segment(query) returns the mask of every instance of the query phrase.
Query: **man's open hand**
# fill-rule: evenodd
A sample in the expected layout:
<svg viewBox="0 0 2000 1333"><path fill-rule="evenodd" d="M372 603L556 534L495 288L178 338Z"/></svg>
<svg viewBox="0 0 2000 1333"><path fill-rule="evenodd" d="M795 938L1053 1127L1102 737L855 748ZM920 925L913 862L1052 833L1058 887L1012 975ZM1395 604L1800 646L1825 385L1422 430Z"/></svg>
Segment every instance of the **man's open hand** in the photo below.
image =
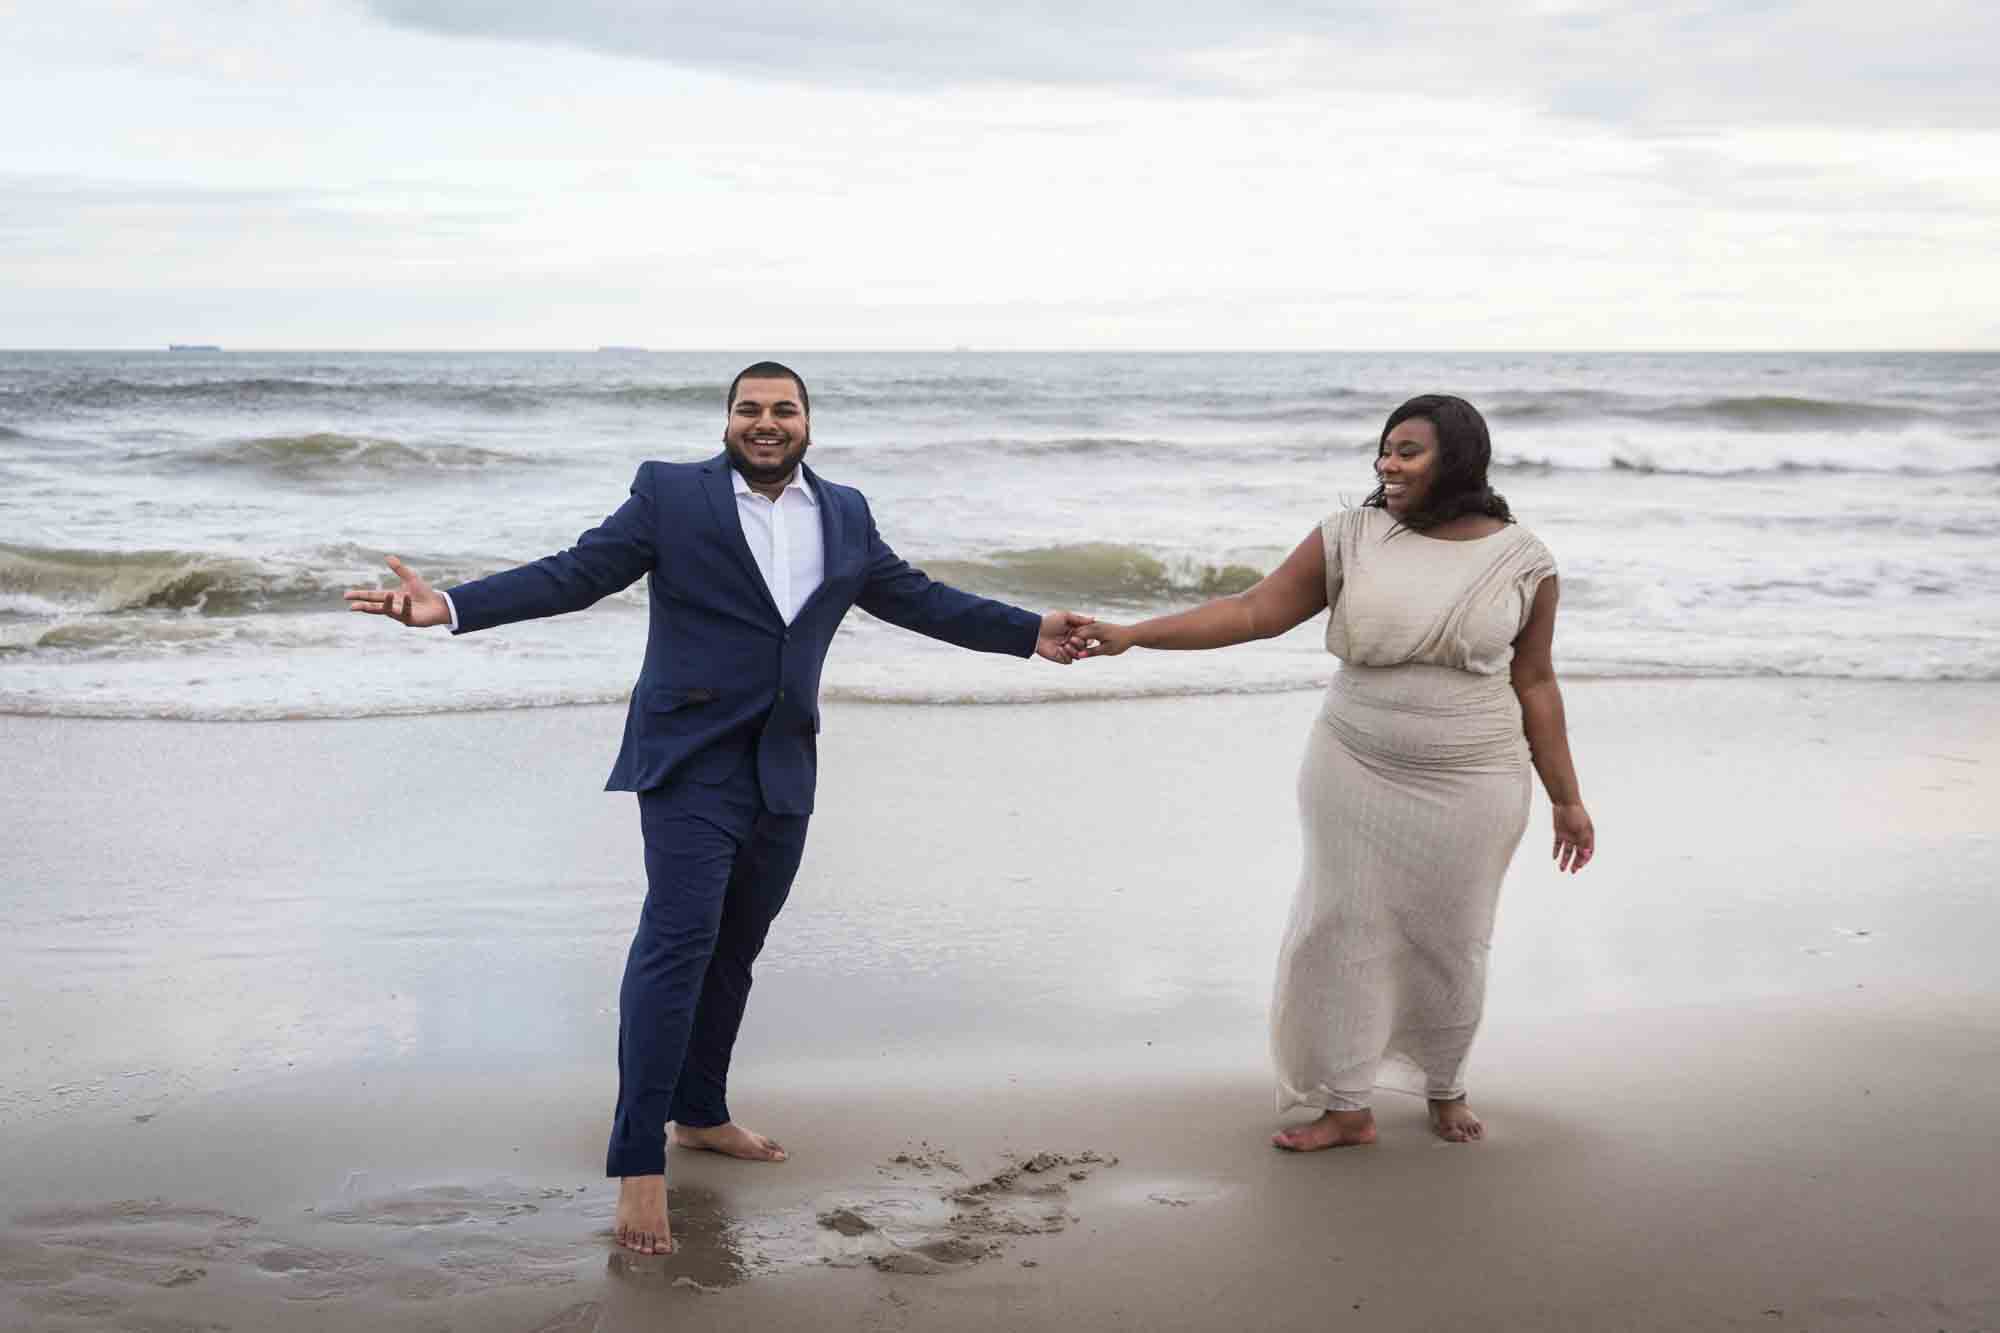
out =
<svg viewBox="0 0 2000 1333"><path fill-rule="evenodd" d="M387 558L388 569L399 579L399 586L391 589L351 589L342 594L352 612L389 616L408 626L425 627L449 624L451 617L445 598L393 555Z"/></svg>
<svg viewBox="0 0 2000 1333"><path fill-rule="evenodd" d="M1092 617L1072 611L1053 611L1043 616L1035 649L1036 655L1055 663L1067 665L1078 657L1086 641L1082 631L1095 622Z"/></svg>

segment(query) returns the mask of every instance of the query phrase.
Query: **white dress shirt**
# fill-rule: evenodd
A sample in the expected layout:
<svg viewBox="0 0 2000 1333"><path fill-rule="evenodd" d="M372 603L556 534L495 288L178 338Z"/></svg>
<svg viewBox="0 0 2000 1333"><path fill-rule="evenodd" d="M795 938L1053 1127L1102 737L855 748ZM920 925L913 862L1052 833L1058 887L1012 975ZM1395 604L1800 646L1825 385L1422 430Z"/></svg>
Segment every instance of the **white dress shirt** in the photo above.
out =
<svg viewBox="0 0 2000 1333"><path fill-rule="evenodd" d="M739 471L731 467L730 474L741 531L767 588L787 625L824 581L824 539L816 497L801 470L796 470L776 502L752 490ZM458 612L448 592L440 592L448 608L450 631L458 632Z"/></svg>
<svg viewBox="0 0 2000 1333"><path fill-rule="evenodd" d="M730 475L743 536L783 620L789 625L824 580L825 552L818 502L801 469L796 471L775 502L753 490L739 471L731 467Z"/></svg>

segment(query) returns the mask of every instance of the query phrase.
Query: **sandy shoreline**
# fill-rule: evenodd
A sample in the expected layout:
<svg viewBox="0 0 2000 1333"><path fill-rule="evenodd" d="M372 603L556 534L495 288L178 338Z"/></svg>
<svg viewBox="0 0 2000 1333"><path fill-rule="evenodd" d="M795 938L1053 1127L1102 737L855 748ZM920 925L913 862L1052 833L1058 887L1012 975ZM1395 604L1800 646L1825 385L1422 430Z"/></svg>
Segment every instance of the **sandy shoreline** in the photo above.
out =
<svg viewBox="0 0 2000 1333"><path fill-rule="evenodd" d="M5 927L0 1328L729 1328L1989 1328L2000 1326L2000 1173L1978 1119L2000 1079L2000 999L1988 956L2000 919L2000 688L1816 681L1574 682L1571 727L1605 853L1585 877L1561 881L1540 863L1541 803L1503 898L1489 1016L1472 1072L1490 1143L1446 1148L1422 1133L1420 1103L1387 1099L1378 1148L1300 1159L1274 1153L1262 1016L1272 953L1295 871L1290 781L1316 698L1300 695L982 708L829 707L819 811L798 892L774 931L738 1060L738 1114L785 1140L795 1160L775 1170L677 1154L672 1167L684 1252L660 1261L609 1254L601 1160L617 967L638 901L637 831L628 798L598 794L616 723L611 709L239 726L0 719L11 849ZM1080 1159L1022 1172L1041 1153Z"/></svg>

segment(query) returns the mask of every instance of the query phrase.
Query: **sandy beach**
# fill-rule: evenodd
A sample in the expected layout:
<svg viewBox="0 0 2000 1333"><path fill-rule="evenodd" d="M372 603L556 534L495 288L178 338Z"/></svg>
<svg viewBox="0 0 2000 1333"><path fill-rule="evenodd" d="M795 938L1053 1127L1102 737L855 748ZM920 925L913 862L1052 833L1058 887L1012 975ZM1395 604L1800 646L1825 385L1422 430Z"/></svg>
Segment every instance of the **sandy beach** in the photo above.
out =
<svg viewBox="0 0 2000 1333"><path fill-rule="evenodd" d="M732 1080L736 1114L792 1151L779 1168L672 1154L676 1255L645 1260L613 1251L601 1157L612 1096L617 976L643 889L632 798L600 793L620 715L601 706L366 720L225 724L0 718L7 839L0 917L0 1329L755 1329L1992 1329L2000 1326L2000 1162L1983 1122L1999 1086L2000 688L1987 684L1774 680L1569 681L1570 727L1601 853L1576 879L1548 868L1541 798L1503 894L1488 1009L1470 1083L1489 1140L1451 1147L1426 1134L1421 1101L1385 1096L1380 1145L1303 1158L1276 1153L1264 1021L1272 961L1297 868L1292 776L1319 699L1306 693L968 707L828 703L818 812L800 881L766 951Z"/></svg>

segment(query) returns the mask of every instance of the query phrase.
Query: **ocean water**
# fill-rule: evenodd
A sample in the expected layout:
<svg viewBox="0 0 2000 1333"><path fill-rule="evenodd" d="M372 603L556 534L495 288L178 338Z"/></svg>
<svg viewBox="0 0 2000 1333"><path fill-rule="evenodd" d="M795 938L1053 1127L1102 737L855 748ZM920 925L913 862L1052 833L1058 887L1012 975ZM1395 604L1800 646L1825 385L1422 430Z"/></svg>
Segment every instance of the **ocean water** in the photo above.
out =
<svg viewBox="0 0 2000 1333"><path fill-rule="evenodd" d="M1027 605L1133 618L1241 588L1272 567L1327 513L1368 493L1373 442L1388 410L1414 392L1457 392L1483 408L1494 431L1497 488L1556 554L1563 584L1557 663L1566 674L2000 679L2000 354L1011 354L961 353L783 354L812 387L815 468L867 492L885 540L938 578ZM630 689L647 629L642 585L578 615L456 638L344 612L340 590L379 579L391 551L445 586L559 549L619 504L639 461L700 459L718 452L726 383L746 354L617 353L0 353L0 713L217 719L376 715L620 701ZM828 698L953 702L1277 690L1318 685L1334 670L1316 621L1278 639L1211 654L1134 654L1067 667L963 653L853 613L824 675Z"/></svg>

